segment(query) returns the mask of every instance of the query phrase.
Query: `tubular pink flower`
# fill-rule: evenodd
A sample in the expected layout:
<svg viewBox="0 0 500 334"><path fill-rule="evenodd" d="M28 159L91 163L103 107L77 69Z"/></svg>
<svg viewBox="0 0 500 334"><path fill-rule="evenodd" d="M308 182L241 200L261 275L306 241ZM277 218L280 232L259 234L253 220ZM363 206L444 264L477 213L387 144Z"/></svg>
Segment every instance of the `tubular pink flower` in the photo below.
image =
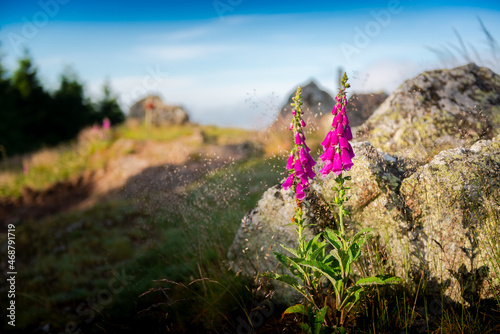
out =
<svg viewBox="0 0 500 334"><path fill-rule="evenodd" d="M295 142L298 146L299 145L303 144L303 141L302 136L300 132L297 132L295 135Z"/></svg>
<svg viewBox="0 0 500 334"><path fill-rule="evenodd" d="M304 149L302 146L299 152L299 157L300 161L303 166L306 166L307 162L308 162L306 154L307 154Z"/></svg>
<svg viewBox="0 0 500 334"><path fill-rule="evenodd" d="M310 178L312 179L316 176L312 168L316 163L306 151L303 147L302 147L299 153L300 161L304 169L305 173L305 175ZM306 177L304 184L309 184Z"/></svg>
<svg viewBox="0 0 500 334"><path fill-rule="evenodd" d="M299 183L307 187L309 184L308 177L307 173L303 173L299 178Z"/></svg>
<svg viewBox="0 0 500 334"><path fill-rule="evenodd" d="M305 197L305 192L304 194L305 187L300 183L297 184L296 194L296 198L300 201L302 201Z"/></svg>
<svg viewBox="0 0 500 334"><path fill-rule="evenodd" d="M339 175L342 171L342 163L340 155L336 152L335 153L332 165L332 172L337 175Z"/></svg>
<svg viewBox="0 0 500 334"><path fill-rule="evenodd" d="M321 170L320 169L320 173L321 173L323 177L329 174L332 170L332 168L333 164L331 163L326 164L325 162L325 164Z"/></svg>
<svg viewBox="0 0 500 334"><path fill-rule="evenodd" d="M339 137L336 133L335 131L332 131L331 145L329 146L335 147L339 142Z"/></svg>
<svg viewBox="0 0 500 334"><path fill-rule="evenodd" d="M337 114L339 109L339 105L337 104L336 103L332 109L332 115L336 115Z"/></svg>
<svg viewBox="0 0 500 334"><path fill-rule="evenodd" d="M349 124L347 124L344 131L345 131L345 136L347 140L352 140L353 138L351 129Z"/></svg>
<svg viewBox="0 0 500 334"><path fill-rule="evenodd" d="M313 178L317 175L316 174L313 170L311 165L307 165L306 170L306 172L307 176L311 179L315 179Z"/></svg>
<svg viewBox="0 0 500 334"><path fill-rule="evenodd" d="M311 168L317 164L315 160L314 162L314 158L313 160L312 157L308 154L306 154L306 157L308 161L308 166L312 167Z"/></svg>
<svg viewBox="0 0 500 334"><path fill-rule="evenodd" d="M295 176L292 172L292 175L291 173L283 184L283 188L286 190L287 190L293 185L293 181L294 181Z"/></svg>
<svg viewBox="0 0 500 334"><path fill-rule="evenodd" d="M293 164L295 156L292 151L289 157L287 163L286 168L287 170L291 170L293 168Z"/></svg>
<svg viewBox="0 0 500 334"><path fill-rule="evenodd" d="M332 162L333 161L333 157L335 153L335 149L333 146L329 146L325 152L320 156L320 159L326 163L324 164L328 164Z"/></svg>
<svg viewBox="0 0 500 334"><path fill-rule="evenodd" d="M300 161L300 159L296 159L294 163L294 167L295 173L297 177L300 177L304 172L302 165Z"/></svg>
<svg viewBox="0 0 500 334"><path fill-rule="evenodd" d="M336 127L338 125L336 124L342 123L342 121L343 115L339 113L334 117L334 118L332 122L332 127Z"/></svg>
<svg viewBox="0 0 500 334"><path fill-rule="evenodd" d="M340 136L339 139L339 147L342 149L347 149L349 147L349 143L347 139L343 136Z"/></svg>
<svg viewBox="0 0 500 334"><path fill-rule="evenodd" d="M351 145L349 143L348 149L347 147L347 152L348 152L351 159L355 157L355 155Z"/></svg>
<svg viewBox="0 0 500 334"><path fill-rule="evenodd" d="M308 145L304 142L306 141L303 142L303 147L305 147L306 151L309 152L312 150L307 146Z"/></svg>
<svg viewBox="0 0 500 334"><path fill-rule="evenodd" d="M349 152L345 149L342 149L341 152L340 156L344 170L349 171L353 165Z"/></svg>
<svg viewBox="0 0 500 334"><path fill-rule="evenodd" d="M344 131L344 128L342 124L340 123L339 122L336 128L336 132L338 136L339 134L339 136L343 135Z"/></svg>
<svg viewBox="0 0 500 334"><path fill-rule="evenodd" d="M326 152L327 148L328 150L328 147L333 147L337 145L339 141L339 137L336 133L336 132L332 130L331 132L330 130L325 139L321 144Z"/></svg>
<svg viewBox="0 0 500 334"><path fill-rule="evenodd" d="M321 144L325 150L329 147L331 146L331 141L333 132L331 131L329 131L326 136L322 143Z"/></svg>

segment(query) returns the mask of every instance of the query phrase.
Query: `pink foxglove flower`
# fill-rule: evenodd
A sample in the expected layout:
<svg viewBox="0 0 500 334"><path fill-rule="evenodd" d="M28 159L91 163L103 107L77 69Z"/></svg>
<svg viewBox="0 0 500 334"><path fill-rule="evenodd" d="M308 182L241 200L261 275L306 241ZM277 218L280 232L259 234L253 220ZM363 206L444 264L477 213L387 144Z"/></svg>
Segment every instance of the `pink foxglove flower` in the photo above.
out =
<svg viewBox="0 0 500 334"><path fill-rule="evenodd" d="M332 172L337 175L341 174L344 171L349 171L353 164L351 159L355 156L353 150L349 141L353 138L346 111L347 100L345 90L351 86L347 82L347 77L345 73L342 79L342 87L335 99L337 102L331 111L334 116L332 123L332 129L330 130L321 144L324 148L324 152L320 157L324 164L323 168L320 171L323 177Z"/></svg>
<svg viewBox="0 0 500 334"><path fill-rule="evenodd" d="M292 175L291 173L283 184L283 188L286 190L293 186L293 183L295 176L292 172Z"/></svg>
<svg viewBox="0 0 500 334"><path fill-rule="evenodd" d="M288 159L286 168L291 172L283 184L283 188L286 189L293 188L297 200L302 201L305 197L305 191L310 184L309 180L314 178L316 174L313 169L313 167L316 163L309 154L310 149L305 142L306 138L302 129L306 125L302 118L301 101L301 87L299 87L293 101L295 102L291 105L295 108L292 112L293 116L294 116L289 128L294 133L294 146Z"/></svg>
<svg viewBox="0 0 500 334"><path fill-rule="evenodd" d="M287 170L291 170L293 168L294 164L294 156L293 152L291 153L287 161L287 165L286 168Z"/></svg>
<svg viewBox="0 0 500 334"><path fill-rule="evenodd" d="M109 130L111 126L111 123L109 119L107 118L105 118L102 123L102 129L105 131Z"/></svg>

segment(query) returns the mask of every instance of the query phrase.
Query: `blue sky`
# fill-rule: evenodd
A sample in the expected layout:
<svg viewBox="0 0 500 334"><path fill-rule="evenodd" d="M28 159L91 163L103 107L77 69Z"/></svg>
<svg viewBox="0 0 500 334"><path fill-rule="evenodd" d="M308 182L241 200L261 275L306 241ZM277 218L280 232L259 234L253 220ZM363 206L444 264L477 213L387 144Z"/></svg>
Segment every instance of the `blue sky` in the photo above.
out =
<svg viewBox="0 0 500 334"><path fill-rule="evenodd" d="M496 1L443 1L439 2L408 0L342 2L308 1L214 0L202 1L107 1L59 0L19 1L5 0L0 3L0 40L4 63L13 71L26 46L39 69L41 79L49 87L56 88L60 74L69 66L85 84L89 95L98 99L103 83L107 80L125 108L147 93L160 94L167 103L184 105L194 121L206 124L259 128L268 125L291 92L300 84L304 84L314 78L321 87L334 95L337 69L341 65L347 72L354 92L391 91L404 81L425 70L465 63L459 56L443 64L428 48L459 43L453 29L457 30L470 50L476 49L482 62L499 72L500 64L494 62L477 18L481 19L495 38L500 41L500 3Z"/></svg>

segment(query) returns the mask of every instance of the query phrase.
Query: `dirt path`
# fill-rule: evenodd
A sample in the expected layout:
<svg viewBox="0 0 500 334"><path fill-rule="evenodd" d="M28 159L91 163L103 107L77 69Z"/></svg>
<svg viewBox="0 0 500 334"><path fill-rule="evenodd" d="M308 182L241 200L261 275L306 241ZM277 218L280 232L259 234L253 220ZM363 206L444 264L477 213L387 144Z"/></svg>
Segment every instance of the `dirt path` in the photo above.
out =
<svg viewBox="0 0 500 334"><path fill-rule="evenodd" d="M117 199L133 200L145 208L151 205L151 201L145 200L153 194L163 194L154 201L167 201L163 204L167 206L169 200L175 199L175 194L210 171L230 163L244 158L254 153L253 147L247 144L229 145L224 146L208 144L198 146L182 141L176 141L165 143L152 141L139 143L126 139L120 139L112 145L125 148L129 146L134 147L133 153L128 154L109 160L105 168L94 171L88 171L83 174L64 182L59 182L41 191L37 191L27 187L23 188L21 197L16 199L4 198L0 200L0 221L6 224L14 222L32 219L37 219L62 212L87 208L99 202ZM155 207L161 203L154 203Z"/></svg>

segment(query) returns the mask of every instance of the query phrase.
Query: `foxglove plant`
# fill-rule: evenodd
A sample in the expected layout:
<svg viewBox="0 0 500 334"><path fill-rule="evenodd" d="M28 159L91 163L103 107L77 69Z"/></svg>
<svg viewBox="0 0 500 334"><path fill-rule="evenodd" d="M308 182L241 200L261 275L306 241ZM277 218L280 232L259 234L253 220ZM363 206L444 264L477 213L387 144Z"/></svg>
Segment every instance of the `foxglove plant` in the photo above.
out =
<svg viewBox="0 0 500 334"><path fill-rule="evenodd" d="M291 276L268 272L263 275L290 285L305 297L308 302L309 324L300 324L303 329L319 333L325 319L327 308L319 308L321 303L317 298L319 297L321 273L306 264L320 257L324 257L325 242L319 240L320 235L307 242L303 233L305 227L302 206L305 195L305 191L310 184L309 180L313 179L316 175L313 168L317 163L310 157L310 150L305 141L305 135L303 129L306 125L302 117L301 87L299 86L292 103L293 111L293 118L288 130L293 131L294 145L288 158L286 167L290 174L282 185L285 190L292 188L296 203L295 214L292 219L292 223L296 226L298 237L298 245L296 250L282 245L284 249L295 256L291 257L275 252L278 261L291 271L297 278ZM304 306L299 304L288 308L284 313L301 313ZM296 279L300 277L301 283Z"/></svg>
<svg viewBox="0 0 500 334"><path fill-rule="evenodd" d="M300 304L289 307L284 313L300 313L308 318L308 323L303 323L299 326L308 333L317 334L328 332L330 327L343 334L346 317L360 299L364 286L376 284L381 285L399 282L398 278L386 276L379 276L360 279L353 285L351 267L361 254L361 250L370 236L371 229L360 230L351 240L345 237L343 222L343 216L350 216L344 205L347 200L345 183L351 177L342 175L343 171L349 171L353 165L354 152L349 141L353 139L346 112L347 101L345 91L349 86L345 72L341 82L342 87L335 98L337 102L332 111L333 117L332 127L322 144L324 152L320 157L324 164L320 171L323 177L333 172L336 176L334 189L336 193L334 203L338 208L339 230L327 229L306 242L303 232L305 226L302 211L302 201L305 196L303 190L309 186L309 179L314 178L315 174L312 168L315 164L309 154L310 150L305 143L305 137L302 130L305 124L302 119L300 86L294 99L294 117L289 127L294 133L295 144L287 161L287 168L291 173L283 184L284 189L294 189L297 206L292 223L297 226L298 238L298 248L294 249L283 246L292 256L287 256L275 251L275 256L282 265L290 270L295 277L273 273L263 274L290 286L306 297L306 305ZM328 299L322 292L321 283L325 278L333 289L334 299L333 305L328 304ZM328 314L329 305L335 311ZM327 255L327 246L331 249Z"/></svg>
<svg viewBox="0 0 500 334"><path fill-rule="evenodd" d="M355 155L349 141L353 139L352 133L346 113L347 100L345 90L351 86L347 82L347 75L344 73L342 80L342 86L338 94L335 98L337 104L332 108L332 113L334 117L332 123L332 127L321 144L324 148L324 152L320 157L324 164L323 168L320 171L323 176L325 176L332 172L337 175L341 174L342 170L349 171L353 164L351 160Z"/></svg>
<svg viewBox="0 0 500 334"><path fill-rule="evenodd" d="M286 190L292 188L295 195L296 205L295 215L292 219L292 223L296 224L299 240L299 250L303 250L305 239L303 235L304 225L302 203L305 197L305 191L308 187L310 182L316 175L312 168L317 164L310 155L310 149L305 142L306 138L303 129L306 125L302 117L301 87L299 85L292 104L293 109L292 114L294 116L289 126L289 130L293 132L294 144L287 161L286 169L291 172L282 186Z"/></svg>
<svg viewBox="0 0 500 334"><path fill-rule="evenodd" d="M304 191L309 185L309 179L313 179L316 175L312 168L317 164L310 155L310 149L305 142L305 135L303 129L306 125L302 118L301 101L301 88L299 85L296 95L293 99L294 103L292 105L295 109L292 111L293 119L289 126L289 130L293 131L294 141L294 146L288 158L286 169L291 172L286 180L283 184L283 188L287 190L292 187L298 202L302 201L305 197Z"/></svg>

